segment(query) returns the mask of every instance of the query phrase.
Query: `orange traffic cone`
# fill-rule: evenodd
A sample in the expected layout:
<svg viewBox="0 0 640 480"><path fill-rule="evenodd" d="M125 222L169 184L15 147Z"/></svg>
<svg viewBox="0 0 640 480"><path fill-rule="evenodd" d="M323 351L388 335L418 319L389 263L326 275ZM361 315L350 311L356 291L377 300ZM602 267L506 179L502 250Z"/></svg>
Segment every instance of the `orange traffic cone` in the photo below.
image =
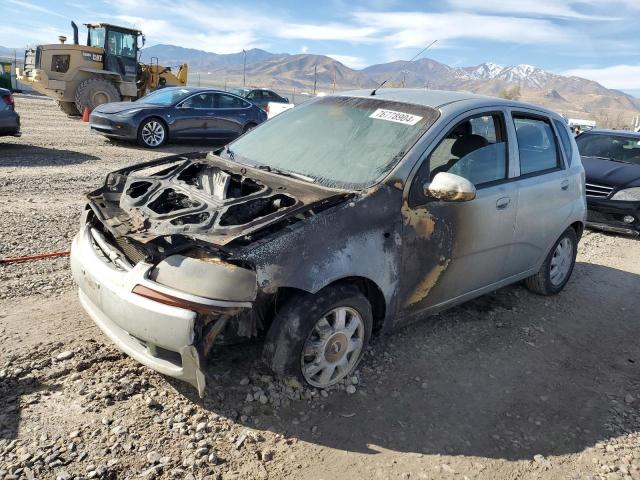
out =
<svg viewBox="0 0 640 480"><path fill-rule="evenodd" d="M83 122L89 122L90 112L88 107L86 105L83 110L82 119Z"/></svg>

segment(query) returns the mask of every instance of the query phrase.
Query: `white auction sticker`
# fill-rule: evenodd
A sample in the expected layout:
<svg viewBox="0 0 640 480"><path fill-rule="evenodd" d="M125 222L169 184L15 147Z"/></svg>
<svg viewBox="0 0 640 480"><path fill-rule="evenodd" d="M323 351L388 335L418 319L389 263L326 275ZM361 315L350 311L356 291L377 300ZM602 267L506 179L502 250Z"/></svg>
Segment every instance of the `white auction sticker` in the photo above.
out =
<svg viewBox="0 0 640 480"><path fill-rule="evenodd" d="M420 121L423 117L401 112L383 109L378 109L369 116L371 118L385 120L393 122L400 123L408 125L414 125Z"/></svg>

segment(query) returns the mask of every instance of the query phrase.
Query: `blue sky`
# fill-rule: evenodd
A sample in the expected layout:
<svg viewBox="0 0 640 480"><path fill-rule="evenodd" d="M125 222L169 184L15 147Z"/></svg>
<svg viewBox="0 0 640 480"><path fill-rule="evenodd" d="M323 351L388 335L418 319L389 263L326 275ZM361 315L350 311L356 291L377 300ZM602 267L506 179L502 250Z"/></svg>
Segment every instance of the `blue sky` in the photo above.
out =
<svg viewBox="0 0 640 480"><path fill-rule="evenodd" d="M356 0L330 0L311 2L296 0L245 1L169 0L0 0L0 18L11 20L0 29L0 46L22 47L27 44L55 43L59 34L71 35L69 21L74 18L78 24L90 21L104 21L138 27L146 33L148 45L168 43L220 53L231 53L254 47L274 52L327 54L354 68L401 59L408 59L436 38L439 43L425 55L449 65L465 66L488 62L506 65L525 63L563 74L575 74L596 80L609 87L640 95L640 37L637 26L640 13L640 0L440 0L436 1Z"/></svg>

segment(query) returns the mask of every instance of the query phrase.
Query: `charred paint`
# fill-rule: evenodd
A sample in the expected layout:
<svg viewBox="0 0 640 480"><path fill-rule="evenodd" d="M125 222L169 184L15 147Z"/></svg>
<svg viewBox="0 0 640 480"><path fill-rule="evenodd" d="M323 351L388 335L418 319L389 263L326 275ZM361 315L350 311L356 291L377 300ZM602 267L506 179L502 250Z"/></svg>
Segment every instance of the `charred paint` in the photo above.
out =
<svg viewBox="0 0 640 480"><path fill-rule="evenodd" d="M406 202L403 210L406 226L414 231L417 236L423 237L428 239L432 236L435 226L435 222L429 211L425 208L421 208L411 209L407 207Z"/></svg>
<svg viewBox="0 0 640 480"><path fill-rule="evenodd" d="M441 263L435 266L416 287L407 300L406 305L412 305L424 300L435 285L443 272L447 267L451 259L446 259L441 256Z"/></svg>

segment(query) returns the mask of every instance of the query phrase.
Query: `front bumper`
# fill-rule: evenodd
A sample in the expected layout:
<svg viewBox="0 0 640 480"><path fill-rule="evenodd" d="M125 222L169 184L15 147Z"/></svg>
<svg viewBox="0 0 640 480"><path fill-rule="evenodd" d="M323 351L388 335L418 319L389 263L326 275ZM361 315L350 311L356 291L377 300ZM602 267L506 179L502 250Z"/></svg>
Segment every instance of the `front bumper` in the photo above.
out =
<svg viewBox="0 0 640 480"><path fill-rule="evenodd" d="M99 133L108 137L129 140L135 140L137 137L137 127L128 119L123 118L121 119L113 115L107 115L96 112L93 112L90 116L90 127L92 131Z"/></svg>
<svg viewBox="0 0 640 480"><path fill-rule="evenodd" d="M589 227L611 232L620 233L637 236L640 235L640 201L636 202L632 201L619 201L604 199L595 199L587 198L587 224ZM625 222L623 219L631 215L635 220L630 223Z"/></svg>
<svg viewBox="0 0 640 480"><path fill-rule="evenodd" d="M148 275L153 266L143 262L131 267L123 257L118 257L119 252L104 243L104 237L96 239L97 232L85 224L73 240L71 251L71 264L74 280L78 285L81 304L100 329L124 352L141 363L163 374L185 381L196 387L202 398L205 390L205 376L201 367L201 359L195 344L195 325L198 313L186 309L168 305L132 293L134 286L140 285L174 297L183 298L202 304L227 308L246 307L246 304L212 300L186 294L149 280Z"/></svg>

